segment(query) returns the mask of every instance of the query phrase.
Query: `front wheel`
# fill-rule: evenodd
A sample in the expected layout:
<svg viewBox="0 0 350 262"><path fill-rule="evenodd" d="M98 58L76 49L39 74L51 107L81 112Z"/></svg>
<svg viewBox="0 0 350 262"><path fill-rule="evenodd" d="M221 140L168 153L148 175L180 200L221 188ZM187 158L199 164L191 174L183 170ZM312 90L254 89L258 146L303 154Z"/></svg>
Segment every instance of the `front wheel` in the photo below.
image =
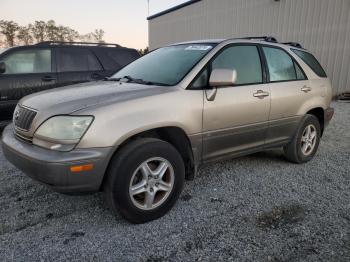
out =
<svg viewBox="0 0 350 262"><path fill-rule="evenodd" d="M304 163L310 161L313 157L317 151L319 145L321 134L321 130L319 120L313 115L306 115L303 119L296 133L293 138L284 148L285 155L288 160L295 163Z"/></svg>
<svg viewBox="0 0 350 262"><path fill-rule="evenodd" d="M142 223L159 218L169 211L175 203L181 193L184 182L185 174L184 164L180 154L172 145L162 140L150 138L143 138L134 141L127 145L118 153L113 157L107 172L107 180L104 186L107 201L114 212L118 212L129 221L135 223Z"/></svg>

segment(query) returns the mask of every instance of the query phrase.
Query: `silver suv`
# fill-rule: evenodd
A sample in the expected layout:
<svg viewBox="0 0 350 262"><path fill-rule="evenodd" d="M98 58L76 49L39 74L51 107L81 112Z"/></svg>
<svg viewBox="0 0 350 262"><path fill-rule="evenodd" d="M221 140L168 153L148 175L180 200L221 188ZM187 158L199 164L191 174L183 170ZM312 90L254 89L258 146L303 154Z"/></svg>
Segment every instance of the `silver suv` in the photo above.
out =
<svg viewBox="0 0 350 262"><path fill-rule="evenodd" d="M333 115L333 110L330 106L332 94L330 81L314 56L295 43L280 44L271 37L259 38L199 41L176 44L155 50L123 68L109 79L46 91L25 97L18 103L12 124L4 130L2 140L3 151L8 160L32 178L60 192L103 191L112 210L120 212L126 219L134 223L141 223L159 218L169 211L180 195L185 179L193 179L200 164L245 155L270 148L283 147L287 160L296 163L303 163L312 159L316 152L323 132Z"/></svg>

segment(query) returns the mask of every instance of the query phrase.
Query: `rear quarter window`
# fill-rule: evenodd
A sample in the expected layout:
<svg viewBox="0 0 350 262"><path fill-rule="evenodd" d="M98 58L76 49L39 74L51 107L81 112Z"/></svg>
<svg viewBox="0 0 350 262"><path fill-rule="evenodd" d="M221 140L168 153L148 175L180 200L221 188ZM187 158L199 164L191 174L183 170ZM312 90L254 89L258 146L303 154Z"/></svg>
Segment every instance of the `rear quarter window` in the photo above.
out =
<svg viewBox="0 0 350 262"><path fill-rule="evenodd" d="M109 50L107 48L107 55L114 60L115 63L121 65L119 66L124 66L135 60L139 57L138 53L135 51L124 49L126 50L121 49Z"/></svg>
<svg viewBox="0 0 350 262"><path fill-rule="evenodd" d="M107 47L105 48L96 48L94 49L94 53L96 54L106 70L109 70L116 71L140 57L140 56L136 50L123 48L115 48Z"/></svg>
<svg viewBox="0 0 350 262"><path fill-rule="evenodd" d="M307 52L295 49L291 49L292 51L293 52L305 62L318 76L326 78L327 76L324 70L321 65L315 57L311 54Z"/></svg>

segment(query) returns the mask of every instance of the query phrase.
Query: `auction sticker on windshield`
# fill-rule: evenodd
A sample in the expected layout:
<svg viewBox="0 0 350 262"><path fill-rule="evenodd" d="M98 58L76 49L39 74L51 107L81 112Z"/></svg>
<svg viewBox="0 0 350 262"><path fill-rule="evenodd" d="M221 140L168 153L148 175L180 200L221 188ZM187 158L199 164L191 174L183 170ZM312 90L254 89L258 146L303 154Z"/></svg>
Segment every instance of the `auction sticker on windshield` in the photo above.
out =
<svg viewBox="0 0 350 262"><path fill-rule="evenodd" d="M202 51L206 51L212 48L212 46L200 45L192 45L187 47L186 46L185 50L193 50Z"/></svg>

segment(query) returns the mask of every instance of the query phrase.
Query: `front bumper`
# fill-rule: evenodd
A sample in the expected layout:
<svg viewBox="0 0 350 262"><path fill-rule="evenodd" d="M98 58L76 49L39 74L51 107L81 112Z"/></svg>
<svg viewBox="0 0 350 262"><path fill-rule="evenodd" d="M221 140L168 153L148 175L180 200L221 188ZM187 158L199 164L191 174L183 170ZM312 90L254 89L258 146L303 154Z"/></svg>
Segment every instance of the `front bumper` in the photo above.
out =
<svg viewBox="0 0 350 262"><path fill-rule="evenodd" d="M112 148L102 148L80 149L76 149L69 152L59 152L46 149L21 141L15 137L12 124L4 129L2 136L2 146L5 157L14 165L30 177L48 186L54 190L60 192L72 193L79 192L93 192L99 190L112 153ZM77 165L83 165L85 164L93 164L93 169L88 171L83 171L75 173L71 172L70 167Z"/></svg>

